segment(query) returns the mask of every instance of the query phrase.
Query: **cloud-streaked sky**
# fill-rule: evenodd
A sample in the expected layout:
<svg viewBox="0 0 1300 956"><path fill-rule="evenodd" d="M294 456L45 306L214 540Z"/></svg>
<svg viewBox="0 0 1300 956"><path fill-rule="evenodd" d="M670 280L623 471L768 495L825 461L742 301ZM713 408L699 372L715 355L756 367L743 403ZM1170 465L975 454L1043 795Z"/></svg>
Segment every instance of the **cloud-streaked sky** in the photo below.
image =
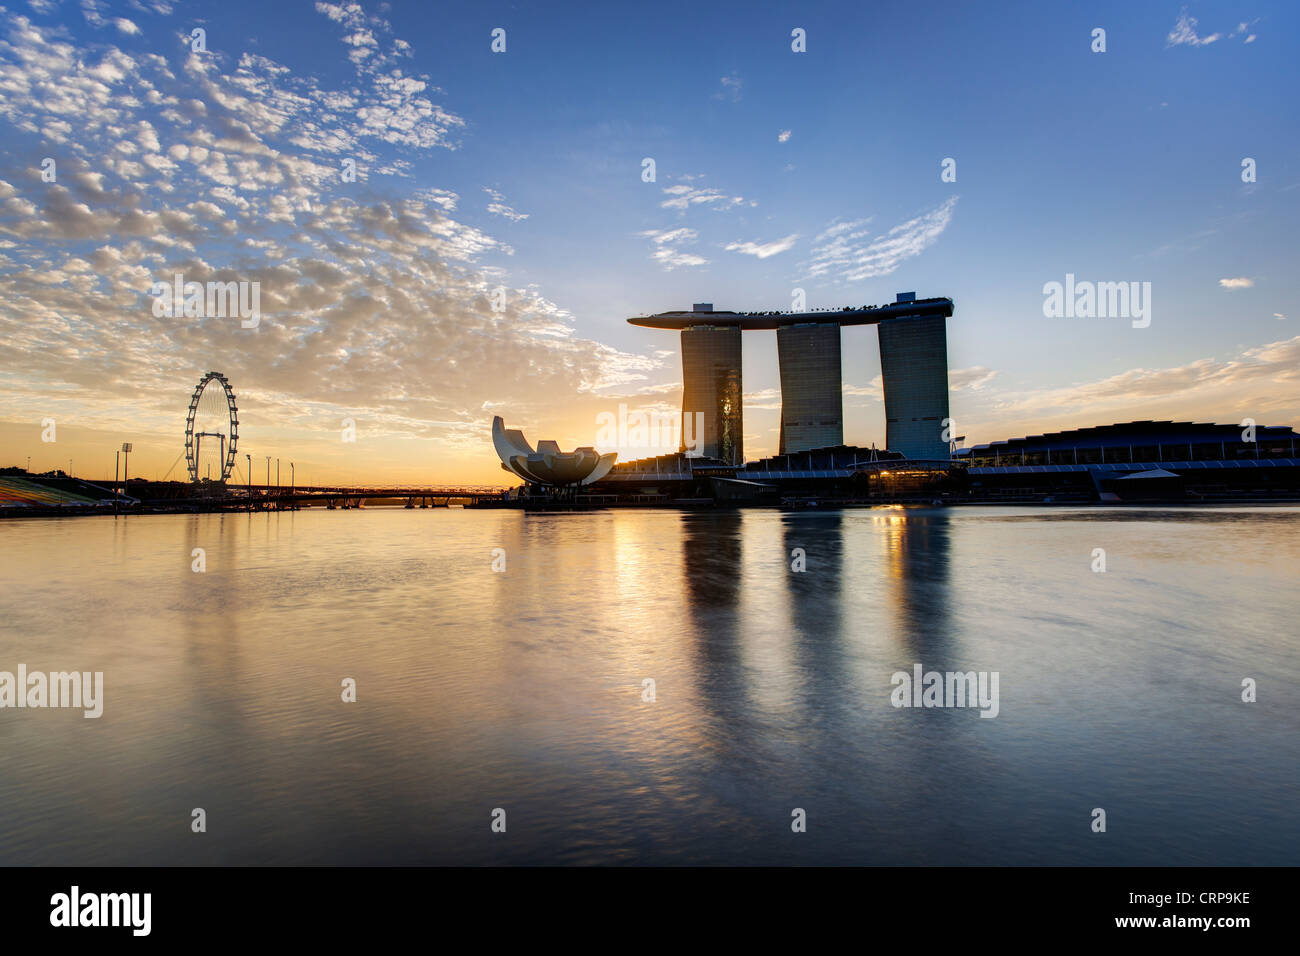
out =
<svg viewBox="0 0 1300 956"><path fill-rule="evenodd" d="M1297 12L1290 3L1102 4L1087 10L1028 3L991 8L954 4L697 5L457 5L44 0L0 6L0 461L106 476L119 442L135 441L134 475L162 474L180 453L188 394L204 370L224 371L240 397L241 451L295 460L306 479L504 482L487 435L492 414L565 446L593 444L598 414L628 408L671 412L681 399L677 336L625 325L625 317L712 301L718 308L787 309L798 287L812 308L887 302L904 289L957 301L949 332L953 414L970 442L1141 417L1300 424L1297 242L1300 152L1292 97L1300 79ZM1082 280L1152 282L1152 322L1043 317L1043 286L1070 273ZM254 330L231 318L155 317L150 288L178 272L188 280L260 282L262 320ZM844 331L846 440L884 443L875 334L860 327ZM775 452L779 403L775 336L755 333L745 339L746 453ZM58 442L41 443L42 419L57 420ZM807 53L790 51L793 28L807 31ZM1106 29L1106 53L1091 52L1096 27ZM356 422L357 442L341 442L344 418ZM505 53L491 51L493 29L505 29ZM1245 158L1254 159L1257 182L1241 181ZM193 29L205 30L206 51L190 48ZM945 159L955 160L956 182L940 179ZM496 288L506 288L505 311L491 308Z"/></svg>

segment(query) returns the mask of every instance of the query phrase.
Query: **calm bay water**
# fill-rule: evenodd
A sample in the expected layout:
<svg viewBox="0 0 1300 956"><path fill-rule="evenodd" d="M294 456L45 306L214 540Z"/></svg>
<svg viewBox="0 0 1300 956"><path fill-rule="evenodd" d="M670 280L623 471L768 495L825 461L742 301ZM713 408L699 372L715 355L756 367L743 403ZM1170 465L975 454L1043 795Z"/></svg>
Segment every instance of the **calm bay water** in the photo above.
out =
<svg viewBox="0 0 1300 956"><path fill-rule="evenodd" d="M1293 864L1300 862L1300 790L1299 509L896 509L812 513L631 511L542 515L503 511L368 509L364 511L3 521L0 528L0 669L104 671L104 715L96 721L70 710L0 710L0 864L446 864L450 863ZM924 669L999 672L1000 712L891 707L892 673ZM1240 701L1242 678L1258 680L1258 703ZM208 833L191 833L192 808L206 809ZM1107 810L1107 833L1090 832L1093 807ZM808 832L790 832L794 807L807 810ZM342 678L357 680L357 703L340 700ZM491 812L506 809L507 833L490 832ZM193 548L206 549L206 573L191 571ZM1094 548L1106 549L1107 573L1092 572ZM506 572L492 572L492 548L505 548ZM807 571L791 572L793 550L805 551ZM656 701L643 702L643 678L655 680Z"/></svg>

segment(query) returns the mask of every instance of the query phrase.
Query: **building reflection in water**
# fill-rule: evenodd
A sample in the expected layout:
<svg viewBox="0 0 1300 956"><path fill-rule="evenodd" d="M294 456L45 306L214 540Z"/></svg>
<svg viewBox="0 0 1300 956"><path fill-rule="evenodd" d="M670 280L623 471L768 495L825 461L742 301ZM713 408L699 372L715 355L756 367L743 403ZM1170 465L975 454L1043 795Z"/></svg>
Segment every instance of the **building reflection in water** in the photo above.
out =
<svg viewBox="0 0 1300 956"><path fill-rule="evenodd" d="M764 707L777 705L771 694L782 675L767 673L774 667L791 670L794 680L783 703L808 707L826 694L847 692L863 675L861 664L894 668L895 658L939 665L948 661L953 651L950 603L950 519L942 510L893 508L856 511L781 514L780 540L765 538L757 524L745 531L743 510L683 515L683 601L694 624L701 704L713 708L718 695L755 694L744 682L762 681ZM874 661L848 660L848 643L869 648ZM777 655L771 644L773 633L779 631L784 653ZM768 602L765 594L780 590L785 604ZM871 521L872 536L862 536L863 520ZM871 636L866 642L853 636L864 629ZM873 603L869 614L862 614L862 600ZM803 562L803 572L791 569L794 561Z"/></svg>
<svg viewBox="0 0 1300 956"><path fill-rule="evenodd" d="M897 508L874 510L871 519L880 533L881 551L886 572L884 594L887 600L882 612L893 617L892 629L904 654L916 662L942 664L950 657L953 626L950 614L950 518L944 510Z"/></svg>
<svg viewBox="0 0 1300 956"><path fill-rule="evenodd" d="M791 639L795 645L793 664L798 669L802 688L798 701L801 710L810 715L820 715L842 698L847 672L843 644L849 628L843 610L845 570L844 514L841 510L815 514L788 512L780 516L786 568L784 578L791 628ZM803 571L795 571L791 565L802 561Z"/></svg>
<svg viewBox="0 0 1300 956"><path fill-rule="evenodd" d="M741 536L744 517L739 510L683 515L682 566L684 581L684 599L695 620L702 679L705 684L735 677L740 665L737 618L743 550ZM701 687L701 691L707 693L708 687Z"/></svg>

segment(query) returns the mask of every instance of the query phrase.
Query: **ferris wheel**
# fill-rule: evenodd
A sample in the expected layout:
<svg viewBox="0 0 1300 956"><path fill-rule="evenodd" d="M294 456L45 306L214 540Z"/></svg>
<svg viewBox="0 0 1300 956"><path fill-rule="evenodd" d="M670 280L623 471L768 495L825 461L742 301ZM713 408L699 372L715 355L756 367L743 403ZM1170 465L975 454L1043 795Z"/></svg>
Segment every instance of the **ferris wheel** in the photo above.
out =
<svg viewBox="0 0 1300 956"><path fill-rule="evenodd" d="M212 480L212 464L216 462L218 475L215 480L224 482L230 477L236 458L238 423L236 399L226 377L219 372L209 371L201 378L192 395L186 419L185 450L190 480L197 484L203 477ZM203 446L204 438L219 440L219 453L214 457L211 442L205 457ZM206 465L206 474L200 475L200 465Z"/></svg>

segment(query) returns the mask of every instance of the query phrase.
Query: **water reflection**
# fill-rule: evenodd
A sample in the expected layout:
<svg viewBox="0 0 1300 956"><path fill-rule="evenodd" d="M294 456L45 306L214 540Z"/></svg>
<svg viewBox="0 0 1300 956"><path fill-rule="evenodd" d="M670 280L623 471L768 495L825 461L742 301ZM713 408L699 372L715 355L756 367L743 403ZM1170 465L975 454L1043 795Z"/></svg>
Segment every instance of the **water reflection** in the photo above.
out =
<svg viewBox="0 0 1300 956"><path fill-rule="evenodd" d="M873 511L873 519L881 537L887 584L884 607L893 620L892 631L914 661L942 662L952 655L951 641L954 630L950 612L950 517L946 512L903 508Z"/></svg>
<svg viewBox="0 0 1300 956"><path fill-rule="evenodd" d="M845 614L843 596L846 583L844 514L838 511L818 514L786 513L781 516L785 564L783 578L792 632L790 637L796 648L792 663L801 676L800 710L817 725L842 697L847 668L844 641L853 633ZM792 571L791 564L800 561L806 562L802 571Z"/></svg>
<svg viewBox="0 0 1300 956"><path fill-rule="evenodd" d="M1292 797L1300 782L1300 711L1276 702L1243 707L1235 691L1242 674L1263 674L1280 687L1300 683L1300 656L1293 642L1300 511L1262 508L1213 521L1164 509L1139 520L1086 522L1027 509L894 509L786 513L758 510L692 514L664 511L528 516L513 512L367 511L15 522L0 528L0 665L105 671L105 718L51 712L0 712L0 864L257 863L1108 863L1289 863L1300 841ZM1002 713L991 721L970 710L892 708L890 674L917 663L934 670L1000 670ZM1096 797L1124 806L1126 824L1099 843L1079 821ZM188 841L188 811L202 805L221 826L221 840ZM510 840L491 839L486 810L509 807ZM810 832L791 841L790 808L809 809ZM1087 557L1105 545L1112 573L1092 574ZM358 678L358 704L341 703L339 679ZM194 548L207 550L207 572L191 571ZM658 701L641 698L645 677L658 681Z"/></svg>
<svg viewBox="0 0 1300 956"><path fill-rule="evenodd" d="M684 602L694 622L694 653L699 666L695 669L698 698L705 708L717 708L720 701L746 691L738 615L743 549L741 533L744 517L739 510L682 515L682 573Z"/></svg>

